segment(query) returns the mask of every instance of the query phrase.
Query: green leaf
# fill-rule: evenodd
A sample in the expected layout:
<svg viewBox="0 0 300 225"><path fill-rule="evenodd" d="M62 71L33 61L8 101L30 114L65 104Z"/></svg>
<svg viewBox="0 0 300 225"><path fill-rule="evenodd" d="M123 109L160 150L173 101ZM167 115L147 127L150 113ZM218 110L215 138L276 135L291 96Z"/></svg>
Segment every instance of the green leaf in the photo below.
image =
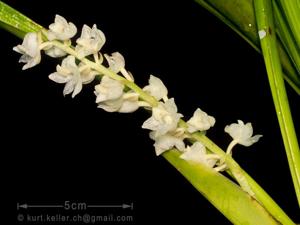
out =
<svg viewBox="0 0 300 225"><path fill-rule="evenodd" d="M205 135L199 132L194 134L193 132L192 137L203 144L212 152L224 158L225 162L229 169L226 171L232 178L237 180L241 185L246 185L246 190L250 187L250 192L254 193L255 198L268 212L271 215L278 221L282 224L287 225L294 225L293 221L289 218L286 214L276 203L264 190L258 183L239 166L230 155L225 154L225 152Z"/></svg>
<svg viewBox="0 0 300 225"><path fill-rule="evenodd" d="M284 10L281 10L285 15L289 25L290 29L292 30L293 36L294 37L296 41L295 44L299 51L300 49L300 4L299 0L276 0L282 8Z"/></svg>
<svg viewBox="0 0 300 225"><path fill-rule="evenodd" d="M35 32L40 30L44 28L21 13L6 4L1 1L0 2L0 26L13 34L21 38L27 33L30 32Z"/></svg>
<svg viewBox="0 0 300 225"><path fill-rule="evenodd" d="M299 74L300 72L300 52L292 33L289 26L282 13L283 12L275 1L271 1L273 2L273 8L275 21L276 29L278 35L286 49L291 58L294 62L294 64Z"/></svg>
<svg viewBox="0 0 300 225"><path fill-rule="evenodd" d="M179 158L180 153L176 150L172 150L164 153L163 155L182 175L226 217L234 224L245 225L265 225L278 224L256 200L252 198L237 185L221 174L210 168L204 165L188 162ZM199 212L199 219L201 219L201 212ZM209 223L209 221L202 221L205 223Z"/></svg>
<svg viewBox="0 0 300 225"><path fill-rule="evenodd" d="M294 184L295 190L299 205L300 205L300 152L296 134L285 88L280 61L279 55L277 50L275 30L271 0L254 0L255 9L258 29L261 33L265 33L261 37L260 41L271 89L276 111L284 143L287 156L292 177Z"/></svg>
<svg viewBox="0 0 300 225"><path fill-rule="evenodd" d="M256 23L253 5L253 0L195 0L197 3L205 8L220 19L227 25L240 35L244 39L253 47L260 52L260 45ZM295 69L293 63L290 59L281 42L278 42L279 53L284 72L285 78L286 80L296 92L300 95L300 76Z"/></svg>

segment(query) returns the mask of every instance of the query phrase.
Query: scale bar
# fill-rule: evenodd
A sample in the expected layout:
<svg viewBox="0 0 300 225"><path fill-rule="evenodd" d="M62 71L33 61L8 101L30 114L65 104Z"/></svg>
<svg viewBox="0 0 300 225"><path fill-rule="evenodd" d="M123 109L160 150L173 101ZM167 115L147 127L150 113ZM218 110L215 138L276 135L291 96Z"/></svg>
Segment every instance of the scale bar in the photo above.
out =
<svg viewBox="0 0 300 225"><path fill-rule="evenodd" d="M85 203L81 203L82 209L89 208L120 208L125 209L130 208L132 211L133 207L133 203L129 204L111 205L89 205ZM70 209L70 208L66 208L66 205L38 205L22 204L17 203L17 207L18 211L20 208L26 209L31 208L61 208ZM75 208L71 208L71 209L75 210ZM74 206L73 204L72 207ZM77 207L80 205L76 206Z"/></svg>
<svg viewBox="0 0 300 225"><path fill-rule="evenodd" d="M27 205L27 208L62 208L65 206L61 205Z"/></svg>

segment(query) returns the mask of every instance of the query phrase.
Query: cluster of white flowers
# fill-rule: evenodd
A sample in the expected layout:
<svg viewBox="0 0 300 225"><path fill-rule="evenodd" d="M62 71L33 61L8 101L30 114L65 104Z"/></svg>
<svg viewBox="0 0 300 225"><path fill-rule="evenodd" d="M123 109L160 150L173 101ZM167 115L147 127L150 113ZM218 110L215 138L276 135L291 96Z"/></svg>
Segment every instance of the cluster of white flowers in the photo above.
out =
<svg viewBox="0 0 300 225"><path fill-rule="evenodd" d="M134 79L131 73L125 69L125 61L123 56L118 52L102 55L100 51L105 43L106 39L102 31L98 29L94 24L91 29L88 25L83 25L81 35L76 41L76 46L72 47L71 39L76 35L77 29L75 25L69 22L63 17L56 15L54 23L49 26L49 30L43 32L47 40L43 41L42 32L32 33L28 33L24 38L23 43L12 49L22 54L19 62L25 63L23 70L30 68L40 63L41 59L41 50L51 57L65 57L62 61L61 65L57 65L56 72L49 74L49 79L58 83L65 84L63 92L64 96L72 93L72 98L81 92L83 84L91 83L97 75L101 80L99 84L95 85L96 102L100 108L108 112L116 112L127 113L136 111L140 106L152 111L152 115L143 123L142 128L150 130L150 138L155 141L154 145L157 156L173 148L181 152L181 159L203 164L209 167L214 168L218 171L226 167L219 156L211 152L201 143L197 141L190 145L186 144L185 139L190 138L190 134L196 132L204 132L214 126L215 122L215 118L210 116L199 108L195 111L193 115L186 123L187 127L180 126L179 123L183 115L178 112L177 107L173 98L168 98L168 91L162 80L150 74L149 84L141 89L132 89L126 86L126 81L133 84ZM245 124L238 119L238 124L232 124L225 127L225 132L229 133L233 139L228 148L226 153L231 154L231 150L234 145L238 144L249 146L258 141L261 135L256 135L252 137L253 130L250 123ZM153 105L141 98L141 93L150 96L155 99L157 104ZM100 66L105 69L101 71L92 65ZM107 67L102 64L106 59Z"/></svg>

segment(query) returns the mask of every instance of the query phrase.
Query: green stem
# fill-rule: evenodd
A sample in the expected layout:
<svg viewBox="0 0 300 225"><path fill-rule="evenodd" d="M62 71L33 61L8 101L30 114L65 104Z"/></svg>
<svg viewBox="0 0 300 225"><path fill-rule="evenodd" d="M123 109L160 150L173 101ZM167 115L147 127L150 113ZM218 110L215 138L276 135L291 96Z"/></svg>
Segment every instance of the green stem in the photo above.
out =
<svg viewBox="0 0 300 225"><path fill-rule="evenodd" d="M284 143L287 156L295 190L299 205L300 205L300 154L299 147L290 109L284 84L281 66L276 44L276 37L275 33L272 9L272 4L270 0L254 0L255 9L258 29L263 34L260 40L268 76L273 98L278 119Z"/></svg>

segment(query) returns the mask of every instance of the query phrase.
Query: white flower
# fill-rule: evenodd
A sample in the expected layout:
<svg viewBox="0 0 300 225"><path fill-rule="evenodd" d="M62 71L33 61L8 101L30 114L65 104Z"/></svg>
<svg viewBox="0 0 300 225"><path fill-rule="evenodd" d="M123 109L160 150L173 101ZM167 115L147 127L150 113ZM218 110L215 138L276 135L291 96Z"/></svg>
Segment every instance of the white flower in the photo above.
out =
<svg viewBox="0 0 300 225"><path fill-rule="evenodd" d="M152 131L151 133L150 131L150 138L154 140L155 140L155 145L154 143L155 151L157 156L174 147L175 147L179 150L182 151L185 149L185 145L183 141L183 136L176 136L170 133L164 134L166 135L157 136L156 131Z"/></svg>
<svg viewBox="0 0 300 225"><path fill-rule="evenodd" d="M77 45L75 49L82 58L92 54L98 53L103 46L106 40L104 33L100 30L96 28L98 27L94 24L92 28L88 27L90 26L84 25L82 29L81 37L76 40Z"/></svg>
<svg viewBox="0 0 300 225"><path fill-rule="evenodd" d="M109 65L109 69L113 71L115 73L119 73L120 71L122 75L128 80L133 82L134 80L134 79L131 73L125 69L125 60L123 56L118 52L113 52L111 56L104 54L104 56L106 59Z"/></svg>
<svg viewBox="0 0 300 225"><path fill-rule="evenodd" d="M204 164L209 167L212 168L214 167L218 159L215 158L217 157L211 157L216 155L212 154L207 154L205 146L199 142L195 142L191 147L189 145L186 149L184 153L180 155L180 158L189 161L191 161L199 163Z"/></svg>
<svg viewBox="0 0 300 225"><path fill-rule="evenodd" d="M100 84L96 85L95 88L95 93L97 97L96 102L97 103L98 103L110 100L115 100L121 97L123 93L124 85L119 81L114 80L107 76L103 76L101 80Z"/></svg>
<svg viewBox="0 0 300 225"><path fill-rule="evenodd" d="M49 79L50 79L58 83L66 83L63 92L64 96L65 95L72 93L72 98L73 98L81 91L82 87L82 80L81 78L79 69L75 62L75 57L73 56L69 56L63 60L61 67L59 64L57 67L57 72L55 72L49 75Z"/></svg>
<svg viewBox="0 0 300 225"><path fill-rule="evenodd" d="M77 29L75 25L74 24L70 22L68 23L64 17L57 15L55 17L55 22L53 23L49 26L49 30L47 34L48 39L51 41L56 39L57 40L65 41L71 38L77 33Z"/></svg>
<svg viewBox="0 0 300 225"><path fill-rule="evenodd" d="M109 65L109 70L110 68L113 72L118 73L123 69L125 68L125 60L123 56L118 52L113 52L111 56L104 54L104 56L106 59Z"/></svg>
<svg viewBox="0 0 300 225"><path fill-rule="evenodd" d="M37 33L27 33L24 38L22 45L19 45L13 48L13 50L19 53L23 54L20 59L19 62L26 63L23 67L22 69L24 70L32 67L40 63L41 59L41 55L40 51L39 46L41 43L41 41Z"/></svg>
<svg viewBox="0 0 300 225"><path fill-rule="evenodd" d="M108 112L112 112L129 113L136 111L139 107L138 100L139 96L140 95L134 92L128 92L123 94L119 97L119 98L111 100L108 100L98 103L98 108L101 108Z"/></svg>
<svg viewBox="0 0 300 225"><path fill-rule="evenodd" d="M176 106L173 98L169 99L164 103L160 102L159 103L157 107L153 107L152 112L152 116L147 120L143 123L142 128L151 130L156 131L156 135L159 136L166 134L168 132L175 130L179 121L179 120L182 116L182 114L177 113L177 106Z"/></svg>
<svg viewBox="0 0 300 225"><path fill-rule="evenodd" d="M123 94L122 98L122 102L121 106L118 110L118 112L123 113L130 113L136 111L139 107L138 101L139 97L139 94L134 92L128 92L124 94Z"/></svg>
<svg viewBox="0 0 300 225"><path fill-rule="evenodd" d="M116 112L127 113L132 112L138 109L139 107L138 100L139 96L140 95L136 93L131 91L124 93L124 85L119 81L114 80L107 76L103 76L101 80L100 84L99 84L95 86L95 92L94 92L97 97L96 99L96 103L98 103L98 108L101 108L108 112Z"/></svg>
<svg viewBox="0 0 300 225"><path fill-rule="evenodd" d="M192 118L191 119L187 121L188 127L188 132L193 133L191 132L200 131L204 131L209 129L209 128L214 126L215 122L215 118L206 114L205 112L198 108L197 109L194 113Z"/></svg>
<svg viewBox="0 0 300 225"><path fill-rule="evenodd" d="M97 107L102 109L108 112L117 112L120 108L122 105L123 101L121 97L113 100L108 100L101 102L99 102Z"/></svg>
<svg viewBox="0 0 300 225"><path fill-rule="evenodd" d="M83 63L81 62L79 65L79 70L82 72L80 72L82 84L87 84L93 81L96 75L100 75L98 74L100 73L92 69L88 66L87 66Z"/></svg>
<svg viewBox="0 0 300 225"><path fill-rule="evenodd" d="M148 93L154 97L159 101L159 100L164 99L165 102L168 98L167 97L168 91L166 87L160 79L152 75L150 75L149 84L143 88L144 91Z"/></svg>
<svg viewBox="0 0 300 225"><path fill-rule="evenodd" d="M44 49L45 53L46 54L54 58L62 57L68 54L62 50L61 49L54 46L52 46L52 47L48 49Z"/></svg>
<svg viewBox="0 0 300 225"><path fill-rule="evenodd" d="M262 135L256 135L252 137L253 133L253 129L251 123L244 124L243 121L239 120L238 119L238 124L236 123L232 123L231 125L227 125L225 128L225 132L227 132L233 139L236 143L246 146L249 146L255 143L259 140Z"/></svg>

